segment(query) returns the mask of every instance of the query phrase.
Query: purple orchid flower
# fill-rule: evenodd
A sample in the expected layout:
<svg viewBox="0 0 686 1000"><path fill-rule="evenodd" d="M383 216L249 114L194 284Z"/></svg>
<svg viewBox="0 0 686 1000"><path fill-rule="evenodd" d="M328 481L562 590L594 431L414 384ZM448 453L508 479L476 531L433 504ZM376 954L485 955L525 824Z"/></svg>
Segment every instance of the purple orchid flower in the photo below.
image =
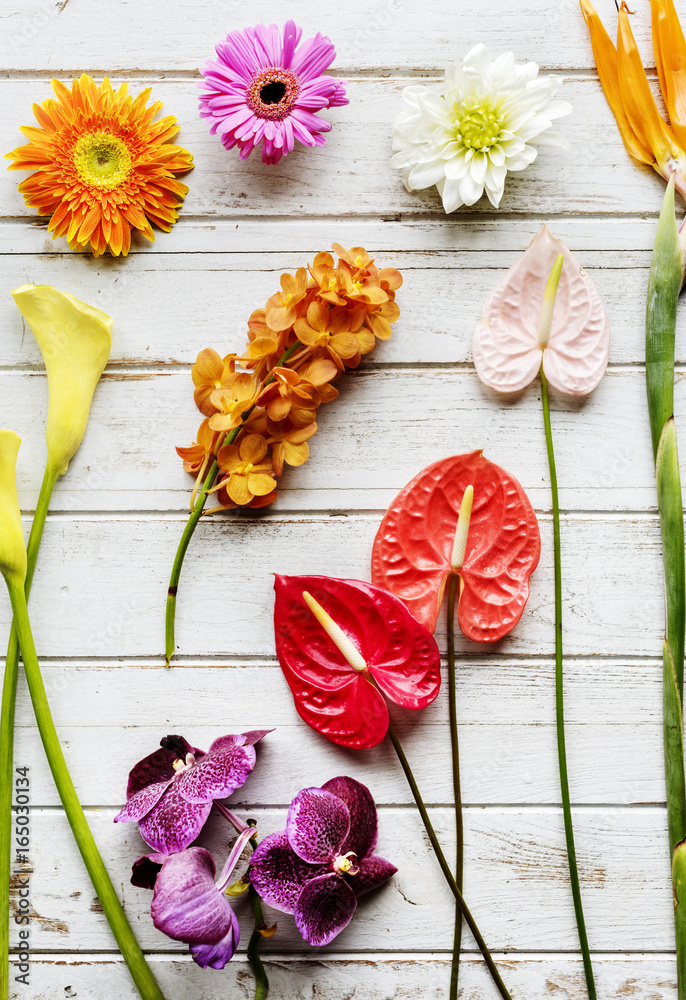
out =
<svg viewBox="0 0 686 1000"><path fill-rule="evenodd" d="M184 850L196 839L207 819L215 800L225 798L244 784L254 767L256 759L254 745L267 734L269 730L221 737L215 740L207 753L191 746L182 736L168 736L161 741L161 748L137 763L130 772L127 790L127 804L115 818L113 822L138 822L141 835L157 854L170 855Z"/></svg>
<svg viewBox="0 0 686 1000"><path fill-rule="evenodd" d="M242 831L233 847L219 879L215 882L215 865L210 853L203 848L193 847L169 857L164 857L157 875L151 907L151 913L154 925L169 937L189 944L192 958L201 968L223 969L233 956L240 940L240 927L225 892L236 864L248 840L257 833L253 826Z"/></svg>
<svg viewBox="0 0 686 1000"><path fill-rule="evenodd" d="M373 853L378 838L377 811L372 795L364 785L349 777L341 776L332 779L319 788L306 788L293 799L289 809L286 830L267 836L254 852L249 868L251 884L266 903L286 913L294 914L296 926L305 940L312 945L326 945L345 928L354 914L359 896L384 883L397 871L396 867Z"/></svg>

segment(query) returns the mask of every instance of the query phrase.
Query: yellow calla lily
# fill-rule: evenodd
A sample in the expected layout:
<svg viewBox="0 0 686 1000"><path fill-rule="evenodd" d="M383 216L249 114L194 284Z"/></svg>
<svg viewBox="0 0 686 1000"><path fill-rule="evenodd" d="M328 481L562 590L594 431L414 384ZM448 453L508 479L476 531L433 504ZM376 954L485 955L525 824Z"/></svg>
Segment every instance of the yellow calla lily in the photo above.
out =
<svg viewBox="0 0 686 1000"><path fill-rule="evenodd" d="M55 476L64 474L84 435L94 391L110 355L112 319L105 313L50 285L27 284L15 289L12 294L17 306L29 325L39 345L47 370L49 397L46 436L48 451L47 469Z"/></svg>
<svg viewBox="0 0 686 1000"><path fill-rule="evenodd" d="M23 587L24 579L26 575L27 559L16 486L16 462L21 440L12 430L0 429L0 571L7 581Z"/></svg>
<svg viewBox="0 0 686 1000"><path fill-rule="evenodd" d="M663 119L656 105L629 22L629 9L625 1L619 7L617 47L612 43L590 0L580 0L581 10L590 31L592 48L602 86L627 150L637 161L650 165L667 180L674 175L677 189L686 198L686 44L671 0L651 0L654 50L660 83L670 118L670 125Z"/></svg>

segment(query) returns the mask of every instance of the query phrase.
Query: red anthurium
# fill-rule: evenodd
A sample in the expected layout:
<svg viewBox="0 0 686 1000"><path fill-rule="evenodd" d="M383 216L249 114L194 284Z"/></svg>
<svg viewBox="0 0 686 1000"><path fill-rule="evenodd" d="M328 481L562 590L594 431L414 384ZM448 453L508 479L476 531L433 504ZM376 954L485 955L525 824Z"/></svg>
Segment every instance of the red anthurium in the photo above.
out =
<svg viewBox="0 0 686 1000"><path fill-rule="evenodd" d="M296 708L303 720L334 743L355 748L370 748L381 742L389 727L388 709L382 693L397 704L410 709L423 709L436 698L440 685L440 655L435 641L428 631L414 619L400 600L378 587L363 582L315 576L275 576L275 639L278 658L294 697Z"/></svg>
<svg viewBox="0 0 686 1000"><path fill-rule="evenodd" d="M384 518L375 539L372 560L372 580L398 596L417 619L433 633L448 576L453 572L460 576L459 627L469 639L479 642L494 642L509 633L521 617L529 592L529 577L539 562L540 538L536 516L523 489L513 476L475 451L438 461L421 472L396 497ZM460 530L456 531L460 515Z"/></svg>

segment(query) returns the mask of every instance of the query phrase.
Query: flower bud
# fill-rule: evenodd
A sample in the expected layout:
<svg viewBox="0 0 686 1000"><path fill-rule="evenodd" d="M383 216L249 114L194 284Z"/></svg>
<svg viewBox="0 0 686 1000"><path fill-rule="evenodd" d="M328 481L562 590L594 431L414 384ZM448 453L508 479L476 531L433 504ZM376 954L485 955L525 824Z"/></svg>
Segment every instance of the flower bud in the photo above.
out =
<svg viewBox="0 0 686 1000"><path fill-rule="evenodd" d="M12 430L0 429L0 571L8 583L14 583L23 588L27 565L26 551L16 487L16 462L21 439Z"/></svg>
<svg viewBox="0 0 686 1000"><path fill-rule="evenodd" d="M112 320L107 314L49 285L26 284L11 292L17 306L29 325L39 345L47 371L49 395L46 435L48 450L47 466L57 475L64 474L84 435L94 391L110 354Z"/></svg>

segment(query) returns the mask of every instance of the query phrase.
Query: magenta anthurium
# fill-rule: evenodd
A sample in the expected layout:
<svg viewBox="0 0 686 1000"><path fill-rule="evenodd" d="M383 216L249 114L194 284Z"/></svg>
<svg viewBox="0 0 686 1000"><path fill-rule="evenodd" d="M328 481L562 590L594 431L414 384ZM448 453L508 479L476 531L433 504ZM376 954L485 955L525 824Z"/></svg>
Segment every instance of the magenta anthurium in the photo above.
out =
<svg viewBox="0 0 686 1000"><path fill-rule="evenodd" d="M269 730L221 737L213 741L207 753L192 747L181 737L168 737L162 741L162 748L137 763L130 773L127 791L127 804L115 818L114 822L138 822L141 834L148 844L161 855L170 855L187 848L196 838L207 820L214 802L224 798L243 785L254 768L256 757L254 746Z"/></svg>
<svg viewBox="0 0 686 1000"><path fill-rule="evenodd" d="M327 945L348 925L356 909L358 897L386 882L398 869L391 863L373 853L378 837L376 806L369 790L361 783L349 777L341 776L327 782L320 788L307 788L298 793L290 805L286 830L267 836L255 851L250 864L250 882L265 902L279 910L294 915L296 926L305 940L312 945Z"/></svg>
<svg viewBox="0 0 686 1000"><path fill-rule="evenodd" d="M440 656L434 639L396 596L365 582L316 576L275 576L276 595L274 617L277 654L302 719L336 744L365 749L379 744L389 729L389 713L383 696L408 709L423 709L435 699L440 687Z"/></svg>

